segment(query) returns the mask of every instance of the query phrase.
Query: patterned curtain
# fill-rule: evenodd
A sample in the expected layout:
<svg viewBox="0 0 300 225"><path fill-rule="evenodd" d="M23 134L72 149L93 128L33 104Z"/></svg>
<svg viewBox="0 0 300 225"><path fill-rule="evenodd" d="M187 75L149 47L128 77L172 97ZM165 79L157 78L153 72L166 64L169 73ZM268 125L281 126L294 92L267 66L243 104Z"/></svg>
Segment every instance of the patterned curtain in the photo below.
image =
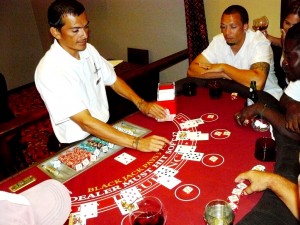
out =
<svg viewBox="0 0 300 225"><path fill-rule="evenodd" d="M191 63L193 59L205 49L208 45L208 39L205 14L203 0L184 0L185 7L186 23L187 33L187 37L189 56L189 62Z"/></svg>

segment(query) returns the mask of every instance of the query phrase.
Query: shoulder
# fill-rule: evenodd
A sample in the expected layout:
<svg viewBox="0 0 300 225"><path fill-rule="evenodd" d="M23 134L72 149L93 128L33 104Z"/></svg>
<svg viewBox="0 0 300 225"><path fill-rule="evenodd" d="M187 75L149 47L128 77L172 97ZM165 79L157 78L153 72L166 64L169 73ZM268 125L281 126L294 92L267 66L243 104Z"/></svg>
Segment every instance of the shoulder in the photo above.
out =
<svg viewBox="0 0 300 225"><path fill-rule="evenodd" d="M264 36L262 32L258 31L255 32L249 29L248 29L246 33L246 41L250 42L248 43L257 44L263 44L270 45L270 41Z"/></svg>

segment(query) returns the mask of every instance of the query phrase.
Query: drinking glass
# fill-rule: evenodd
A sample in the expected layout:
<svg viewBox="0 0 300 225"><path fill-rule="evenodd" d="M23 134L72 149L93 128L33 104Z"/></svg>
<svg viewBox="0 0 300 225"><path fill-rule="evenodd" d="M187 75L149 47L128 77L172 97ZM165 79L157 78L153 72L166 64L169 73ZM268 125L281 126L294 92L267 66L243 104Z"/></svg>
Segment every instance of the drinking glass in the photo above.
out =
<svg viewBox="0 0 300 225"><path fill-rule="evenodd" d="M270 126L269 122L261 117L262 116L259 116L255 117L252 121L252 127L255 131L264 132L269 130Z"/></svg>
<svg viewBox="0 0 300 225"><path fill-rule="evenodd" d="M268 137L260 137L262 138L258 138L255 145L255 158L261 161L275 161L276 159L276 143L272 138Z"/></svg>
<svg viewBox="0 0 300 225"><path fill-rule="evenodd" d="M144 196L144 197L137 199L133 204L137 206L135 210L131 211L129 215L129 220L131 225L164 225L166 222L166 218L167 220L166 214L163 203L162 204L161 200L156 197L152 196Z"/></svg>
<svg viewBox="0 0 300 225"><path fill-rule="evenodd" d="M205 208L204 218L207 224L208 225L229 225L233 224L234 216L233 210L232 209L229 204L225 201L223 200L217 199L208 203Z"/></svg>
<svg viewBox="0 0 300 225"><path fill-rule="evenodd" d="M209 81L208 84L209 94L212 99L219 99L222 95L222 86L220 81L216 80L211 80L213 81Z"/></svg>
<svg viewBox="0 0 300 225"><path fill-rule="evenodd" d="M267 29L269 24L268 18L265 16L262 17L257 19L254 19L253 22L253 27L252 27L255 31L259 30L262 31Z"/></svg>

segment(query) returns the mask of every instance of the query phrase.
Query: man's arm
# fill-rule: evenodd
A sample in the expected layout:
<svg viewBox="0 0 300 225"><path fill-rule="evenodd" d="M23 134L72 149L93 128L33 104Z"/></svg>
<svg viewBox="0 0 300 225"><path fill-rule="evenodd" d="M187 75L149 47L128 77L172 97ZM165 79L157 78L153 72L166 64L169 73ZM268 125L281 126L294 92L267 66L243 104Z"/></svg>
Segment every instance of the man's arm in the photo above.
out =
<svg viewBox="0 0 300 225"><path fill-rule="evenodd" d="M265 105L260 102L259 102L250 106L243 108L239 114L237 115L239 124L246 126L254 117L258 115L264 118L277 130L282 134L295 140L300 140L300 135L287 129L285 125L286 125L285 116L282 114L269 108Z"/></svg>
<svg viewBox="0 0 300 225"><path fill-rule="evenodd" d="M148 116L152 117L156 119L162 119L166 117L166 114L164 108L157 104L152 102L146 102L140 97L127 85L125 81L118 77L117 78L117 79L113 85L111 85L112 89L121 96L129 100L134 103L141 112Z"/></svg>
<svg viewBox="0 0 300 225"><path fill-rule="evenodd" d="M238 183L247 180L251 183L244 191L244 195L251 194L254 192L261 191L268 189L272 190L285 204L290 210L297 219L299 219L299 203L298 186L292 182L281 176L273 173L262 172L258 171L252 171L254 170L242 173L234 180Z"/></svg>
<svg viewBox="0 0 300 225"><path fill-rule="evenodd" d="M85 131L99 138L107 141L114 144L122 146L139 150L145 152L149 152L153 151L157 152L163 148L165 144L169 144L169 142L166 138L154 135L144 138L140 139L130 135L124 133L119 131L113 127L91 116L90 112L87 110L78 113L70 118L81 127Z"/></svg>
<svg viewBox="0 0 300 225"><path fill-rule="evenodd" d="M286 109L286 116L285 114L286 123L285 125L288 130L292 132L294 132L300 135L300 102L294 100L284 93L281 98L280 101L281 106L285 109Z"/></svg>
<svg viewBox="0 0 300 225"><path fill-rule="evenodd" d="M197 77L205 79L221 78L230 79L236 81L236 82L248 87L251 81L251 80L255 80L257 85L257 90L262 90L263 89L269 72L270 66L267 62L259 62L252 64L249 70L239 69L230 65L226 64L212 64L201 54L196 57L190 65L188 69L188 76L193 77Z"/></svg>

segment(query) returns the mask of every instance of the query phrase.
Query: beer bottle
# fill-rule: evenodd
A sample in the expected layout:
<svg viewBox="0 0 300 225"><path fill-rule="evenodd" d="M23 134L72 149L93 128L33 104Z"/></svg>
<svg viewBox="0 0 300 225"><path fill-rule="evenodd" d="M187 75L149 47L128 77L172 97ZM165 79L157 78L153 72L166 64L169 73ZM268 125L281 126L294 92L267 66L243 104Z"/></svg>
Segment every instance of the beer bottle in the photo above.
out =
<svg viewBox="0 0 300 225"><path fill-rule="evenodd" d="M249 92L246 103L247 106L249 106L257 102L258 100L258 96L256 86L256 81L251 81L250 85Z"/></svg>

